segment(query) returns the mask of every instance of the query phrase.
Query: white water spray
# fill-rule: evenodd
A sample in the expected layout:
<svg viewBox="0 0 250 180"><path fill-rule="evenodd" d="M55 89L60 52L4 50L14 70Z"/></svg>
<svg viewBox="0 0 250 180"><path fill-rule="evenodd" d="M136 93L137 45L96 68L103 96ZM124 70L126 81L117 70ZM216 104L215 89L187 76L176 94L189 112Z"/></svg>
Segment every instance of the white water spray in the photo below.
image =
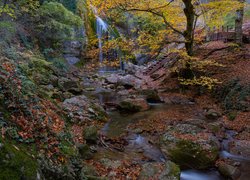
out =
<svg viewBox="0 0 250 180"><path fill-rule="evenodd" d="M101 64L103 62L103 58L102 43L102 37L104 32L105 34L108 30L108 24L102 19L98 16L96 14L96 26L97 26L96 28L98 40L99 53L99 59Z"/></svg>

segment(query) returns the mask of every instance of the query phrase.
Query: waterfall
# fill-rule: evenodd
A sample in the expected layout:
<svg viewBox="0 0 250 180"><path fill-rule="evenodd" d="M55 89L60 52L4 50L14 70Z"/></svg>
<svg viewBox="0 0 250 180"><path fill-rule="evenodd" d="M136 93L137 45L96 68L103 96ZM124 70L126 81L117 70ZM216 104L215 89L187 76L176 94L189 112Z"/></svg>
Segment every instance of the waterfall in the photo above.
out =
<svg viewBox="0 0 250 180"><path fill-rule="evenodd" d="M103 33L107 32L108 30L108 24L102 19L98 16L96 14L96 28L98 40L99 53L99 59L101 64L103 62L103 58L102 43L102 39Z"/></svg>
<svg viewBox="0 0 250 180"><path fill-rule="evenodd" d="M103 63L105 56L104 58L103 45L103 35L107 34L108 32L108 39L110 40L116 38L114 37L119 36L119 34L117 35L117 32L112 28L111 27L106 21L101 18L96 8L97 7L95 7L91 5L91 7L96 19L96 32L98 40L99 56L99 61L101 66L100 71L101 72L113 71L117 71L117 68L115 68L111 66L105 65L105 67ZM116 54L114 55L119 56L120 52L118 48L115 51ZM122 67L122 62L120 57L120 67ZM107 59L109 59L109 53L106 55L108 55ZM112 52L111 53L112 55Z"/></svg>

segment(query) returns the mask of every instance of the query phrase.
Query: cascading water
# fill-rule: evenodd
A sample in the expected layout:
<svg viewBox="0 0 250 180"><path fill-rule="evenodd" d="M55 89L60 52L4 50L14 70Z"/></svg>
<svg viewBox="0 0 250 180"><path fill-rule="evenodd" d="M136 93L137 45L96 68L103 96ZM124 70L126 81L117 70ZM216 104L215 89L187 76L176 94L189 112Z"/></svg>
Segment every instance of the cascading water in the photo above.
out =
<svg viewBox="0 0 250 180"><path fill-rule="evenodd" d="M117 48L112 50L112 48L109 53L104 55L103 48L103 37L108 34L108 37L107 37L109 40L114 39L114 38L119 36L119 33L109 26L109 24L104 21L99 15L97 10L96 7L95 7L91 5L91 7L96 19L96 32L98 40L99 56L99 62L101 66L99 72L112 72L117 71L117 68L115 68L111 66L104 66L104 57L106 60L106 58L110 60L110 59L114 59L119 58L120 62L120 68L122 68L122 61L120 57L120 50ZM105 56L106 55L108 56Z"/></svg>
<svg viewBox="0 0 250 180"><path fill-rule="evenodd" d="M102 44L102 37L104 32L105 34L108 30L108 24L102 19L98 16L96 14L96 26L97 26L96 28L98 40L99 53L99 60L102 65L103 61L103 57Z"/></svg>

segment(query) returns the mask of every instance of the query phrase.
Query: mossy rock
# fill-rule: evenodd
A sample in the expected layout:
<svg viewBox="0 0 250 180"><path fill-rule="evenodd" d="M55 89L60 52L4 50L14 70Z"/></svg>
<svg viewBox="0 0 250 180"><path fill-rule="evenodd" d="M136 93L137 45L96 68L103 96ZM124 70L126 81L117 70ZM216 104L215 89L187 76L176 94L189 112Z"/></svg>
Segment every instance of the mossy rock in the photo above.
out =
<svg viewBox="0 0 250 180"><path fill-rule="evenodd" d="M123 113L133 113L140 112L141 108L140 106L136 105L131 102L125 101L123 101L119 104L118 109L119 111Z"/></svg>
<svg viewBox="0 0 250 180"><path fill-rule="evenodd" d="M90 107L94 110L95 119L99 121L104 122L106 123L108 120L108 116L106 112L101 106L95 104Z"/></svg>
<svg viewBox="0 0 250 180"><path fill-rule="evenodd" d="M158 93L156 92L158 91L152 90L144 90L139 93L145 96L146 96L146 100L151 103L161 103L162 101Z"/></svg>
<svg viewBox="0 0 250 180"><path fill-rule="evenodd" d="M84 137L87 142L92 143L96 143L98 138L98 131L96 127L94 126L89 126L91 127L87 127L84 131Z"/></svg>
<svg viewBox="0 0 250 180"><path fill-rule="evenodd" d="M186 140L182 140L177 142L175 147L169 150L169 155L172 160L183 168L187 168L204 169L208 168L214 165L218 155L218 149L216 148L212 148L208 150L203 149L202 146L196 143Z"/></svg>
<svg viewBox="0 0 250 180"><path fill-rule="evenodd" d="M87 160L92 158L93 157L93 153L91 151L90 147L86 144L80 144L82 145L78 145L78 149L79 153L82 158L83 159Z"/></svg>
<svg viewBox="0 0 250 180"><path fill-rule="evenodd" d="M9 142L4 141L4 143L2 140L0 141L2 145L0 148L0 179L3 180L9 180L32 179L36 179L37 174L38 166L37 162L22 149Z"/></svg>

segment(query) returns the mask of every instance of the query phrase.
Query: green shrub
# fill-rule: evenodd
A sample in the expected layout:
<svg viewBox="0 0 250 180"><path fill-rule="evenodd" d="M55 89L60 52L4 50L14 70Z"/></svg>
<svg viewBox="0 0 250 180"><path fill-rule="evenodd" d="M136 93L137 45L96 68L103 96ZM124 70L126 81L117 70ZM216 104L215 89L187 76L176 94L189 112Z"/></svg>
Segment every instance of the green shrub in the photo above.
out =
<svg viewBox="0 0 250 180"><path fill-rule="evenodd" d="M38 37L44 48L56 47L60 46L62 41L69 38L73 38L74 36L74 28L78 28L78 27L82 26L82 21L80 17L74 14L63 6L61 3L55 2L45 2L38 10L37 16L36 17L37 25L36 29L38 34Z"/></svg>
<svg viewBox="0 0 250 180"><path fill-rule="evenodd" d="M215 97L222 102L223 105L225 110L229 112L233 110L245 111L249 110L249 104L247 103L247 99L250 95L250 85L242 85L238 79L234 79L217 88L214 92Z"/></svg>

